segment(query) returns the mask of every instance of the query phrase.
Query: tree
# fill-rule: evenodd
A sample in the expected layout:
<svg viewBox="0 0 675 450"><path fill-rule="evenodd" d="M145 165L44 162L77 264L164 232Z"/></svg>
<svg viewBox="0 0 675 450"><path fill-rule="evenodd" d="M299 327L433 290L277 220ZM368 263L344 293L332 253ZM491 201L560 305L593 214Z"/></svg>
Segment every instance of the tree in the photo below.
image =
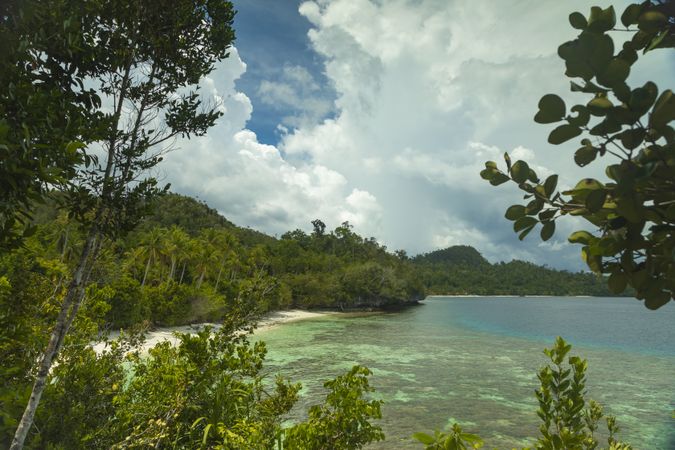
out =
<svg viewBox="0 0 675 450"><path fill-rule="evenodd" d="M542 97L534 121L544 124L564 122L551 131L547 141L557 146L585 133L581 146L574 154L575 163L583 168L599 157L616 158L605 167L606 182L591 178L581 179L572 190L561 192L557 190L558 175L552 175L542 182L525 161L513 162L505 153L506 171L500 170L495 162L488 161L480 176L496 186L512 179L526 193L527 205L512 205L505 213L522 240L538 223L542 223L541 238L548 241L554 233L556 221L566 215L581 216L595 227L594 232L578 231L569 236L569 241L582 245L582 257L593 272L609 275L607 285L617 295L630 286L649 309L657 309L670 301L675 294L675 261L672 257L675 251L675 131L670 124L675 120L675 96L670 88L662 91L651 81L632 89L625 83L632 68L640 57L655 49L675 48L675 3L648 1L627 6L620 19L625 28L617 28L614 8L593 7L588 18L577 11L569 15L569 23L581 32L575 40L562 44L557 51L566 64L566 76L576 80L571 82L571 91L590 95L590 102L573 106L568 110L562 98L552 94ZM628 31L631 38L616 49L610 31Z"/></svg>
<svg viewBox="0 0 675 450"><path fill-rule="evenodd" d="M89 160L89 165L77 173L76 181L68 191L67 202L71 216L77 218L88 231L78 264L64 293L59 313L47 346L37 365L35 381L29 400L11 446L12 450L21 448L31 425L53 363L85 297L87 281L104 239L116 237L131 229L139 221L150 198L161 192L154 178L144 175L161 160L161 155L174 138L204 134L220 115L217 109L204 109L196 87L199 80L213 69L214 63L226 57L234 36L231 26L234 14L232 5L226 1L190 0L173 1L163 0L153 2L114 0L106 2L75 2L71 7L85 11L88 19L76 21L79 27L85 28L92 53L88 55L92 67L89 74L95 80L97 91L113 103L112 111L101 109L97 112L104 125L97 136L93 151L98 150L102 157Z"/></svg>
<svg viewBox="0 0 675 450"><path fill-rule="evenodd" d="M573 347L558 336L553 347L544 351L550 362L537 373L540 386L535 392L539 407L537 414L542 422L539 428L540 435L534 447L538 450L571 449L593 450L598 449L599 442L596 435L600 422L604 417L606 425L608 450L630 450L632 446L617 440L618 427L614 416L605 415L601 405L591 399L586 405L586 381L587 361L577 356L567 356ZM423 433L415 433L412 437L425 445L426 450L446 449L455 450L477 449L483 446L483 440L476 435L462 432L460 425L454 424L450 433L436 431L434 436Z"/></svg>
<svg viewBox="0 0 675 450"><path fill-rule="evenodd" d="M5 250L17 247L34 228L29 225L34 202L43 200L51 187L64 186L76 176L76 166L91 162L91 156L85 153L82 144L94 141L100 130L98 126L102 118L99 95L92 89L85 87L84 80L96 73L98 63L93 56L97 43L92 38L95 32L95 15L96 2L83 2L75 0L49 0L38 2L30 0L10 0L0 3L0 85L4 87L0 93L0 248Z"/></svg>

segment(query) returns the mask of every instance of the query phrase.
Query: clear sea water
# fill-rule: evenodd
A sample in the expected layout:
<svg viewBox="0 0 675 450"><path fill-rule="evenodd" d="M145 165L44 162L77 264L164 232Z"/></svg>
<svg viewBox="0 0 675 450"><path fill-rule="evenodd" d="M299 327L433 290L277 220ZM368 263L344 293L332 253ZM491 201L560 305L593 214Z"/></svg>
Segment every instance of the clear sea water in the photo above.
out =
<svg viewBox="0 0 675 450"><path fill-rule="evenodd" d="M448 428L457 421L469 432L478 432L486 442L485 448L507 449L534 444L539 426L534 390L538 385L535 372L547 362L542 350L559 335L574 345L573 352L589 360L588 396L602 403L608 413L615 415L622 430L620 436L638 449L675 450L675 304L671 303L657 311L649 311L637 300L625 298L494 297L435 297L427 299L421 306L394 313L333 315L281 325L256 335L267 342L268 352L267 365L270 375L279 372L303 385L300 401L288 420L301 419L308 406L320 402L325 394L321 383L342 373L355 364L367 365L374 373L370 382L377 390L375 397L384 400L382 426L388 439L368 448L377 449L421 448L410 437L414 432Z"/></svg>

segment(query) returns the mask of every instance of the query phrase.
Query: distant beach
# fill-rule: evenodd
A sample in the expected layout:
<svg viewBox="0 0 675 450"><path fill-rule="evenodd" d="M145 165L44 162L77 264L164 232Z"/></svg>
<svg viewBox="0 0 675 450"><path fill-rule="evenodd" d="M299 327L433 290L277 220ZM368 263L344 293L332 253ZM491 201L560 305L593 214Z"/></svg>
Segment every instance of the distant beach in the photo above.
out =
<svg viewBox="0 0 675 450"><path fill-rule="evenodd" d="M174 346L179 341L174 333L184 333L193 334L207 326L217 329L221 326L216 323L201 323L197 324L171 327L160 327L146 333L146 339L141 349L145 352L159 343L165 341L171 342ZM282 324L296 321L315 318L338 313L330 312L317 312L295 309L296 310L277 311L267 314L259 321L254 333L263 332ZM102 353L109 345L105 342L95 342L92 347L96 353ZM120 336L120 331L113 331L108 334L108 340L113 340Z"/></svg>

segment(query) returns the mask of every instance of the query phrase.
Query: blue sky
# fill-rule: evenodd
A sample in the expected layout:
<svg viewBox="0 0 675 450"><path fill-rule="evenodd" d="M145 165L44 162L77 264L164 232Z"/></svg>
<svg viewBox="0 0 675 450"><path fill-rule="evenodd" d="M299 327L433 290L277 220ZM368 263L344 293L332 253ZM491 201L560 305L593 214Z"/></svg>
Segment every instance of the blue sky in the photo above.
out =
<svg viewBox="0 0 675 450"><path fill-rule="evenodd" d="M561 188L571 188L582 177L604 178L604 159L581 169L572 162L578 141L552 147L546 140L552 127L532 122L540 97L555 92L571 105L589 100L571 92L556 48L578 34L567 22L568 13L576 10L588 14L591 4L584 0L560 2L485 0L479 3L469 0L326 0L304 1L236 1L236 47L202 83L203 93L217 101L224 115L206 137L177 143L180 149L167 155L162 170L176 192L199 197L232 221L276 236L296 228L311 230L311 220L321 218L331 229L348 220L362 236L373 236L392 250L405 249L410 255L458 244L473 245L491 261L518 259L574 270L584 269L577 246L566 243L571 231L594 228L577 217L559 221L556 235L544 244L534 232L523 242L518 241L503 213L509 205L522 202L521 192L512 184L494 188L478 176L486 160L502 161L503 152L509 152L514 160L525 159L542 177L559 172ZM675 64L669 52L651 52L633 69L628 83L635 86L653 79L659 86L672 88ZM627 33L617 33L619 43ZM611 2L597 1L604 8Z"/></svg>
<svg viewBox="0 0 675 450"><path fill-rule="evenodd" d="M259 142L276 145L280 137L279 126L285 116L300 116L307 113L305 108L292 106L287 103L276 103L266 102L259 88L264 81L284 82L284 69L299 67L305 69L312 77L319 87L313 96L325 100L330 107L335 97L335 93L323 72L323 61L311 48L307 34L311 25L307 18L299 14L298 9L301 2L292 0L243 0L234 2L237 13L235 20L236 45L242 59L247 65L246 71L236 83L236 88L248 94L255 107L247 126L258 135ZM332 115L335 111L331 108L324 114L312 118L319 121Z"/></svg>

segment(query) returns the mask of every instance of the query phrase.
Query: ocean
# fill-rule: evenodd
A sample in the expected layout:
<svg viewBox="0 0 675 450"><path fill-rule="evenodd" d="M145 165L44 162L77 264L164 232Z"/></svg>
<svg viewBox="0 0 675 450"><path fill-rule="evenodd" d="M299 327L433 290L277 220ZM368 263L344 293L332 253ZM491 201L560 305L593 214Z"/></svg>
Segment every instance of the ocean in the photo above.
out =
<svg viewBox="0 0 675 450"><path fill-rule="evenodd" d="M289 422L302 419L309 405L320 403L325 395L322 384L358 364L368 366L374 373L369 382L376 390L374 397L383 400L383 418L380 422L387 440L367 447L374 449L394 449L421 448L410 436L416 432L448 429L457 421L467 432L478 433L485 441L485 448L509 448L534 445L538 431L537 402L533 392L538 386L536 371L548 362L542 348L552 346L555 336L562 336L573 345L572 353L588 359L588 397L600 402L608 413L617 416L621 438L637 449L675 450L675 304L671 303L656 311L647 310L638 300L626 298L519 297L431 297L418 306L400 312L363 314L338 314L284 324L256 334L267 343L268 353L266 367L271 378L277 372L303 384L300 400L289 417Z"/></svg>

